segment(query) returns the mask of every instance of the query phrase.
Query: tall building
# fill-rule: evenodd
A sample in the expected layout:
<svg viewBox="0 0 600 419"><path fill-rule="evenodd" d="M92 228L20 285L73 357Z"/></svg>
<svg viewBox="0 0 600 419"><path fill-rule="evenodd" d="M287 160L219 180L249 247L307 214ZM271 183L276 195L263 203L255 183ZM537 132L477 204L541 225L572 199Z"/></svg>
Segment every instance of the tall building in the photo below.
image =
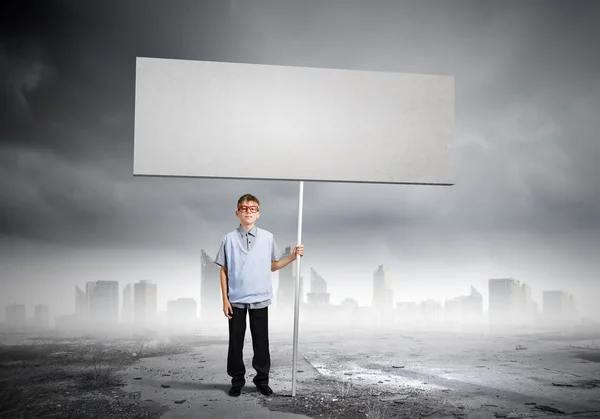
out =
<svg viewBox="0 0 600 419"><path fill-rule="evenodd" d="M543 317L545 322L550 325L558 326L573 323L577 317L577 312L574 297L565 291L557 290L549 290L543 292Z"/></svg>
<svg viewBox="0 0 600 419"><path fill-rule="evenodd" d="M156 325L158 313L157 304L157 285L146 280L142 280L134 284L134 321L136 325L143 327L151 327Z"/></svg>
<svg viewBox="0 0 600 419"><path fill-rule="evenodd" d="M489 279L489 319L491 324L508 326L529 324L533 322L534 317L530 312L535 311L535 305L531 299L530 287L513 278Z"/></svg>
<svg viewBox="0 0 600 419"><path fill-rule="evenodd" d="M201 250L201 287L200 310L200 320L204 323L210 323L215 319L222 315L222 296L220 280L220 266L215 263L214 259L210 258L204 250Z"/></svg>
<svg viewBox="0 0 600 419"><path fill-rule="evenodd" d="M133 323L134 319L134 300L133 293L134 293L132 284L125 284L127 285L123 288L122 299L121 322L125 324L129 324Z"/></svg>
<svg viewBox="0 0 600 419"><path fill-rule="evenodd" d="M5 317L6 321L10 326L19 327L24 327L27 325L26 314L26 306L23 304L10 304L5 307Z"/></svg>
<svg viewBox="0 0 600 419"><path fill-rule="evenodd" d="M46 305L40 305L42 304L34 306L34 321L35 325L39 328L47 328L50 326L50 322L49 307Z"/></svg>
<svg viewBox="0 0 600 419"><path fill-rule="evenodd" d="M341 303L340 305L344 310L353 311L357 310L359 306L358 301L352 298L345 298Z"/></svg>
<svg viewBox="0 0 600 419"><path fill-rule="evenodd" d="M178 298L180 299L169 301L167 304L167 314L169 323L173 325L184 324L188 324L195 321L197 318L197 306L196 301L192 298Z"/></svg>
<svg viewBox="0 0 600 419"><path fill-rule="evenodd" d="M82 323L87 322L88 318L88 305L87 294L77 286L75 286L75 318L77 322Z"/></svg>
<svg viewBox="0 0 600 419"><path fill-rule="evenodd" d="M107 281L101 280L96 282L91 288L91 293L88 295L90 322L96 325L110 325L117 324L119 320L119 285L118 281Z"/></svg>
<svg viewBox="0 0 600 419"><path fill-rule="evenodd" d="M471 286L470 291L470 295L457 297L446 301L444 308L444 317L447 322L467 322L479 320L483 312L483 298L481 293Z"/></svg>
<svg viewBox="0 0 600 419"><path fill-rule="evenodd" d="M86 321L90 323L92 319L91 308L92 303L91 302L93 292L96 286L96 282L92 281L87 281L89 282L86 282L85 294L86 300Z"/></svg>
<svg viewBox="0 0 600 419"><path fill-rule="evenodd" d="M294 297L295 284L297 272L296 260L282 269L278 271L279 275L279 283L276 295L277 310L292 313L295 304ZM303 277L301 273L299 287L300 299L300 304L304 303L303 294ZM282 259L290 255L294 246L287 246L282 253Z"/></svg>
<svg viewBox="0 0 600 419"><path fill-rule="evenodd" d="M470 295L463 300L464 304L464 308L465 312L469 315L479 316L483 314L483 296L475 287L471 286L470 289Z"/></svg>
<svg viewBox="0 0 600 419"><path fill-rule="evenodd" d="M377 269L373 274L373 290L372 307L381 310L393 310L393 293L389 271L385 269L383 265L379 265Z"/></svg>
<svg viewBox="0 0 600 419"><path fill-rule="evenodd" d="M442 320L443 316L443 310L441 302L431 299L427 299L427 300L420 302L418 306L419 307L420 321L427 323L436 323Z"/></svg>
<svg viewBox="0 0 600 419"><path fill-rule="evenodd" d="M521 323L530 324L534 324L536 320L537 314L537 304L533 300L531 296L531 287L527 284L523 283L521 286L521 291L519 297L519 304L518 302L520 313Z"/></svg>
<svg viewBox="0 0 600 419"><path fill-rule="evenodd" d="M329 306L330 302L330 293L327 292L327 283L323 277L313 268L311 266L310 270L311 282L311 286L310 291L312 292L307 293L307 305L314 307L320 307Z"/></svg>

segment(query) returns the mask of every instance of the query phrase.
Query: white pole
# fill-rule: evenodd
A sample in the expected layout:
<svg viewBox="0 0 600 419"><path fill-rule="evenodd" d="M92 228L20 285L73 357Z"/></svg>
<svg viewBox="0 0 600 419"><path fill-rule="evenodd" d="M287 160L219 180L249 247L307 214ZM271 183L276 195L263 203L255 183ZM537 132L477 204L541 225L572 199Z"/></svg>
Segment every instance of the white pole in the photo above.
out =
<svg viewBox="0 0 600 419"><path fill-rule="evenodd" d="M298 342L299 311L300 299L300 286L301 264L301 257L297 257L296 260L295 297L294 314L293 350L292 382L292 396L296 396L296 380L297 364ZM298 224L298 233L297 244L301 246L303 202L303 181L300 181L299 188Z"/></svg>

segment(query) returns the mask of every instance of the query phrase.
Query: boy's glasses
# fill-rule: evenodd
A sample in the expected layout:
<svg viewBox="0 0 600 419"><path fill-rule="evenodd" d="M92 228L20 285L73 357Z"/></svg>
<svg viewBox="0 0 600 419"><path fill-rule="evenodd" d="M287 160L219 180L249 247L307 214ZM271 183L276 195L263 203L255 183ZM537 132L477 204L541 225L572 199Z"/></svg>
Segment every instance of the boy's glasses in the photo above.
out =
<svg viewBox="0 0 600 419"><path fill-rule="evenodd" d="M259 207L257 206L239 206L238 209L238 211L240 211L244 213L251 212L251 213L255 213L259 212Z"/></svg>

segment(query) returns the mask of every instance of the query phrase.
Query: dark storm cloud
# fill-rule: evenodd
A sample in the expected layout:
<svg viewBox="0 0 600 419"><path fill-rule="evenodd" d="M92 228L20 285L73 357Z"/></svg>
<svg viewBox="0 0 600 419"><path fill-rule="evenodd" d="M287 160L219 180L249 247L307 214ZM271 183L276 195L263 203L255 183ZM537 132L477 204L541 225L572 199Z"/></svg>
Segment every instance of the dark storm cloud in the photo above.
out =
<svg viewBox="0 0 600 419"><path fill-rule="evenodd" d="M391 71L455 74L457 83L457 185L450 188L307 184L305 195L306 237L351 237L424 226L433 229L447 228L455 232L484 229L564 229L598 227L600 169L596 162L599 149L595 135L600 127L594 109L598 109L598 30L594 23L596 2L578 2L576 7L567 7L564 2L467 2L463 1L373 2L255 2L233 1L207 2L53 2L41 7L38 3L20 2L7 14L12 24L1 24L0 63L3 96L7 98L0 117L0 139L2 147L2 223L0 233L68 243L173 243L194 238L198 231L221 231L227 225L214 226L214 220L233 218L232 201L245 192L255 192L265 203L264 222L294 239L297 204L297 185L278 182L237 182L181 179L132 178L135 56L234 61Z"/></svg>
<svg viewBox="0 0 600 419"><path fill-rule="evenodd" d="M299 20L312 29L302 34L301 54L296 54L294 59L285 54L285 42L293 42L294 34L282 35L281 41L271 40L277 59L284 55L290 64L315 64L379 70L410 71L456 74L457 80L457 122L459 128L457 154L458 186L447 192L398 189L395 207L383 192L369 202L375 205L379 201L388 208L403 207L401 214L382 209L377 224L397 224L405 217L417 222L420 217L433 222L429 213L437 213L440 205L453 206L450 222L459 222L465 226L507 228L566 228L597 225L598 203L595 199L600 175L594 161L599 149L592 133L597 131L597 121L592 114L597 107L597 77L599 66L598 30L593 19L599 6L592 2L580 3L581 8L571 8L559 2L495 3L478 3L476 8L466 2L378 3L377 9L369 3L346 9L325 1L317 13ZM332 210L330 222L355 225L364 215L360 213ZM257 24L265 33L274 27L300 30L301 23L290 24L285 20L274 23L257 13ZM318 186L333 208L339 208L339 202L330 196L341 186ZM406 207L414 194L425 197L410 211ZM328 213L322 211L319 215L323 221ZM379 209L370 209L370 214L376 214ZM368 230L371 224L359 223Z"/></svg>
<svg viewBox="0 0 600 419"><path fill-rule="evenodd" d="M133 245L174 247L180 245L198 245L198 238L211 231L210 220L234 221L235 204L239 196L252 191L264 200L265 213L273 212L273 204L294 191L284 185L268 184L258 188L250 181L229 182L224 180L170 179L139 177L132 178L129 162L122 160L111 161L105 160L92 164L84 161L79 163L66 160L59 155L45 150L26 150L4 147L0 160L0 189L5 192L0 199L0 230L4 236L17 237L63 245L82 244L93 246L118 243L123 246ZM231 192L223 198L223 190Z"/></svg>
<svg viewBox="0 0 600 419"><path fill-rule="evenodd" d="M3 110L2 141L18 143L22 146L45 148L80 159L127 153L131 157L131 140L133 129L135 62L136 55L179 56L189 55L192 46L202 55L209 39L196 28L205 27L206 13L196 13L196 23L186 11L191 3L175 10L163 2L125 3L120 2L78 3L57 1L40 6L38 2L21 2L16 5L6 6L5 21L10 23L2 26L1 56L4 85L3 93L8 100Z"/></svg>

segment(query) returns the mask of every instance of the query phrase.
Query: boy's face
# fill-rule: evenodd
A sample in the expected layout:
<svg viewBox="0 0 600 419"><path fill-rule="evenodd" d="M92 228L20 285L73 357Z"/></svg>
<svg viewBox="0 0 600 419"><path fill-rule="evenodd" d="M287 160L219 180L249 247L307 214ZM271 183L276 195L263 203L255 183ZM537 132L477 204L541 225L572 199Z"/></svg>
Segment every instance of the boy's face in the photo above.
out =
<svg viewBox="0 0 600 419"><path fill-rule="evenodd" d="M259 208L257 203L252 201L243 201L239 206L235 214L239 218L242 225L250 225L254 223L260 216Z"/></svg>

